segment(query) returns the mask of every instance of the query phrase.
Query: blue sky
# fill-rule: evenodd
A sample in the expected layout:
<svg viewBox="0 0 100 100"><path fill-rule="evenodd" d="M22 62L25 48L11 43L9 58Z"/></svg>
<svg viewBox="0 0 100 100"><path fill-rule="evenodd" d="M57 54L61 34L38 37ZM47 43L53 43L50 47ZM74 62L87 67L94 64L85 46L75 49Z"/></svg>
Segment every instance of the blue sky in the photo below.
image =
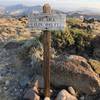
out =
<svg viewBox="0 0 100 100"><path fill-rule="evenodd" d="M64 9L64 10L71 9L87 8L95 8L100 9L100 0L0 0L0 5L9 5L18 4L33 5L43 5L45 3L50 3L51 4L53 8Z"/></svg>

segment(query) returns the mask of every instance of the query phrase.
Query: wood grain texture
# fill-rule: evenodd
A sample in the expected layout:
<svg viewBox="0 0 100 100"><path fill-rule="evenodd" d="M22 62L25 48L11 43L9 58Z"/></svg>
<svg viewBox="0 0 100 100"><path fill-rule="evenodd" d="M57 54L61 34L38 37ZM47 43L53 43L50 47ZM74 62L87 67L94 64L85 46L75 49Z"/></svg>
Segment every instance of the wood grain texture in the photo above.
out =
<svg viewBox="0 0 100 100"><path fill-rule="evenodd" d="M50 32L47 30L44 31L43 40L44 54L44 58L43 69L44 79L45 83L44 81L45 85L45 97L50 97L50 60L51 56L50 52L51 44L51 32ZM50 8L49 4L45 4L43 7L43 13L46 13L51 14L51 6Z"/></svg>

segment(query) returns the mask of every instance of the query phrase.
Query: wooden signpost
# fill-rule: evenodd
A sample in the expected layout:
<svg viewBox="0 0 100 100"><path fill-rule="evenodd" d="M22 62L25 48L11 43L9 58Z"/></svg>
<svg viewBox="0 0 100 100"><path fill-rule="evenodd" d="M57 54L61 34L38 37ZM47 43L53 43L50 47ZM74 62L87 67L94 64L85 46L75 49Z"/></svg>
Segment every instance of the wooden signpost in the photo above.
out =
<svg viewBox="0 0 100 100"><path fill-rule="evenodd" d="M44 54L43 53L44 57L43 70L44 77L45 89L45 97L50 97L50 58L51 54L50 54L51 40L51 31L50 33L47 29L46 31L45 29L43 37L44 39L43 40ZM51 14L51 7L47 4L43 6L43 13L47 14Z"/></svg>
<svg viewBox="0 0 100 100"><path fill-rule="evenodd" d="M30 27L33 29L46 30L62 30L64 27L64 20L63 19L65 18L63 14L50 14L45 13L41 14L31 15L29 19L30 19L29 22L30 24L31 22Z"/></svg>
<svg viewBox="0 0 100 100"><path fill-rule="evenodd" d="M59 14L52 14L52 12L51 8L49 4L45 4L43 7L43 14L35 14L30 16L29 20L29 24L32 29L36 29L43 30L44 34L43 35L43 46L44 50L43 59L44 57L43 68L44 79L45 93L45 97L50 97L50 60L51 56L50 52L51 48L51 34L50 30L64 30L66 16Z"/></svg>

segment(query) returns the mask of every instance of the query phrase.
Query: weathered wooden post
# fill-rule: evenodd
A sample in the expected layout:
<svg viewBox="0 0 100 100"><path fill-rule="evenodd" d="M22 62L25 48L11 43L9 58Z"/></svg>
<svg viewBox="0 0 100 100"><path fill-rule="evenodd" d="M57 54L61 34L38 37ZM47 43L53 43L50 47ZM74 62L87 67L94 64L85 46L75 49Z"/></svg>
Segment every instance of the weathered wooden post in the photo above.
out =
<svg viewBox="0 0 100 100"><path fill-rule="evenodd" d="M49 4L45 4L43 7L43 14L39 13L41 14L31 14L29 17L29 27L32 29L42 30L44 32L43 37L43 46L44 50L43 57L44 58L43 65L43 73L44 79L45 93L45 97L50 97L50 71L51 73L50 68L50 64L51 52L50 54L51 48L51 32L49 31L54 30L64 30L65 25L64 25L66 17L65 15L61 14L54 14L50 13L52 12L51 8Z"/></svg>
<svg viewBox="0 0 100 100"><path fill-rule="evenodd" d="M45 97L50 97L50 61L51 53L50 55L51 41L51 32L47 30L45 30L43 36L43 42L44 52L43 56L44 55L43 69L44 78L44 82L45 84L44 83L45 87ZM51 8L49 4L45 4L43 7L43 13L50 14L51 14Z"/></svg>

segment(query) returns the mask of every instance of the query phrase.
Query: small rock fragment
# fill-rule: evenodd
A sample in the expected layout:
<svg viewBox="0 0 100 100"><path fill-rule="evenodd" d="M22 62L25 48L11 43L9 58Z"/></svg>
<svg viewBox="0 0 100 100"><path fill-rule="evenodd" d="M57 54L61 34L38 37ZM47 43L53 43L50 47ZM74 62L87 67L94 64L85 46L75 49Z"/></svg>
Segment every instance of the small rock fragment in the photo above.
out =
<svg viewBox="0 0 100 100"><path fill-rule="evenodd" d="M59 91L59 95L58 93L56 100L78 100L76 97L68 93L67 91L63 89L60 93Z"/></svg>
<svg viewBox="0 0 100 100"><path fill-rule="evenodd" d="M8 80L6 80L5 84L7 87L10 83L10 81Z"/></svg>
<svg viewBox="0 0 100 100"><path fill-rule="evenodd" d="M40 100L40 96L38 95L37 94L34 90L33 92L33 89L29 89L24 96L24 99L28 100L26 99L31 100Z"/></svg>
<svg viewBox="0 0 100 100"><path fill-rule="evenodd" d="M37 75L34 80L33 85L37 87L38 88L44 88L44 81L43 77L42 77L38 75Z"/></svg>
<svg viewBox="0 0 100 100"><path fill-rule="evenodd" d="M68 93L69 91L72 95L76 96L76 93L74 89L72 88L74 87L68 87Z"/></svg>
<svg viewBox="0 0 100 100"><path fill-rule="evenodd" d="M85 98L86 97L82 96L78 99L81 100L85 100Z"/></svg>
<svg viewBox="0 0 100 100"><path fill-rule="evenodd" d="M50 100L50 98L49 97L45 97L44 100Z"/></svg>

